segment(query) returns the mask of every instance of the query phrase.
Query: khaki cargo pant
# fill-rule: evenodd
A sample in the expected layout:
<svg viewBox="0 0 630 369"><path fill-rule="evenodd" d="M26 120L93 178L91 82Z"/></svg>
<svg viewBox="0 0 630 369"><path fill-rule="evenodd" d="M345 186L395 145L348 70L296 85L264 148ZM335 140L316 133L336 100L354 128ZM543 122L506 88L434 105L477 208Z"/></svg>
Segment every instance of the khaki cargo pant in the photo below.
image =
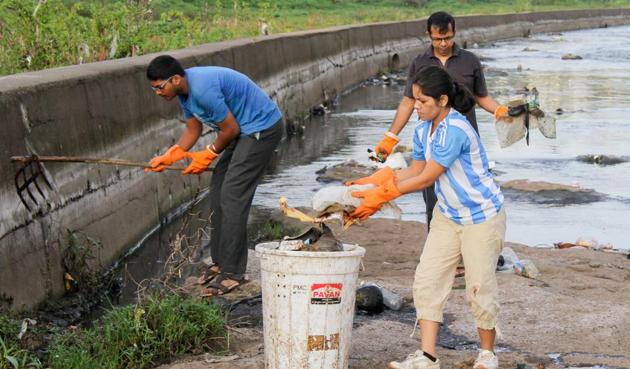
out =
<svg viewBox="0 0 630 369"><path fill-rule="evenodd" d="M506 214L504 208L496 215L483 223L467 225L460 225L447 218L435 206L430 232L427 238L416 272L413 287L414 302L418 319L442 322L444 306L452 288L458 263L462 258L465 269L466 295L478 327L484 329L492 329L496 327L499 308L497 299L498 289L495 273L496 266L505 236L506 224Z"/></svg>

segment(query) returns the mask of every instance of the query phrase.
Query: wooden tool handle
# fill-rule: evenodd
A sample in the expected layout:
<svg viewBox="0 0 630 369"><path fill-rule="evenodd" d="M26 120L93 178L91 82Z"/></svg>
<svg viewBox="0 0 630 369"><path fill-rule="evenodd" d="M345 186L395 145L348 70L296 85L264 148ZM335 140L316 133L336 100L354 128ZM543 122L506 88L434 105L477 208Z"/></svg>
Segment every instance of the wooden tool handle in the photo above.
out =
<svg viewBox="0 0 630 369"><path fill-rule="evenodd" d="M82 163L95 164L114 165L135 167L148 168L152 167L147 163L137 162L121 159L111 159L93 158L83 157L61 156L41 156L33 155L31 156L14 156L10 158L11 161L18 162L27 163L31 161L54 162L63 162ZM183 171L186 167L170 166L164 169L171 170ZM206 171L212 171L212 168L207 168Z"/></svg>

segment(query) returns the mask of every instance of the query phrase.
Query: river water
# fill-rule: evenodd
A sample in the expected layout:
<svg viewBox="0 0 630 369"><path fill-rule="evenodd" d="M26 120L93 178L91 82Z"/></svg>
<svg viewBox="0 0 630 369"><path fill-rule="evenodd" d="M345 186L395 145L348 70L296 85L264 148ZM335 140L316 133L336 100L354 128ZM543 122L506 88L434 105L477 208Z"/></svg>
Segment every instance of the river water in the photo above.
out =
<svg viewBox="0 0 630 369"><path fill-rule="evenodd" d="M472 49L489 69L486 78L491 95L505 104L518 88L536 86L540 93L541 108L550 113L562 108L563 114L557 116L557 140L546 139L537 131L532 131L529 147L523 140L505 149L499 148L491 114L478 109L477 113L482 141L501 175L497 179L501 181L524 179L582 186L606 195L603 201L569 205L543 205L508 197L506 203L508 214L507 240L534 246L549 246L556 242L575 242L579 237L630 250L630 162L604 167L575 160L578 155L599 154L630 157L630 69L630 50L626 45L630 35L630 27L620 27L538 35L480 46ZM272 174L266 176L255 197L254 206L265 209L277 208L277 198L286 195L291 206L309 206L312 193L325 185L316 181L316 170L351 159L368 164L366 150L375 144L390 125L403 90L401 85L374 85L366 84L346 93L338 99L338 104L332 112L307 124L303 133L284 141L280 149L280 158ZM410 194L395 201L402 208L404 220L425 220L424 205L420 194ZM413 117L401 134L401 143L411 146L412 127L416 125L417 117ZM561 56L568 53L578 54L583 60L562 60Z"/></svg>

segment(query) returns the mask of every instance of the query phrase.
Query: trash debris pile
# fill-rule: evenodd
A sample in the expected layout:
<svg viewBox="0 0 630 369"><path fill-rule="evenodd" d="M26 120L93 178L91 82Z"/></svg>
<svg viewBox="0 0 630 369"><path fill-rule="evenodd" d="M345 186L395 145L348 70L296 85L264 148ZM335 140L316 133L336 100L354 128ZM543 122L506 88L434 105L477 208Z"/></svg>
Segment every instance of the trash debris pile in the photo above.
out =
<svg viewBox="0 0 630 369"><path fill-rule="evenodd" d="M504 247L501 252L497 266L497 270L502 271L511 271L518 275L528 278L536 279L540 276L540 272L532 261L528 259L520 259L512 248L508 247Z"/></svg>
<svg viewBox="0 0 630 369"><path fill-rule="evenodd" d="M370 313L381 313L386 308L396 311L400 310L402 307L404 302L402 296L397 293L390 290L375 282L362 281L356 292L356 305L357 309Z"/></svg>
<svg viewBox="0 0 630 369"><path fill-rule="evenodd" d="M315 217L308 215L297 209L288 206L288 200L282 196L279 201L280 208L284 215L312 225L296 236L285 236L279 246L279 250L292 251L343 251L343 245L334 235L332 231L324 222L338 220L344 230L359 221L351 216L352 212L361 204L361 199L352 196L352 191L362 191L375 187L370 185L334 186L328 186L319 190L312 198L312 207L316 213ZM381 211L398 219L401 217L401 210L394 202L383 204Z"/></svg>

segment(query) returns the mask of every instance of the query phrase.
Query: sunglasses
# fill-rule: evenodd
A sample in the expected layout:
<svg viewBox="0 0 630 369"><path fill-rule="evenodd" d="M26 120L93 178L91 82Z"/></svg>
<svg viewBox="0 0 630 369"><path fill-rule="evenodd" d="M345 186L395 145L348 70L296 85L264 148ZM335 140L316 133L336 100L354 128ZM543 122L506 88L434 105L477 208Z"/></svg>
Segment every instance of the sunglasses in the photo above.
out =
<svg viewBox="0 0 630 369"><path fill-rule="evenodd" d="M164 88L168 82L169 83L173 77L173 76L170 77L157 86L151 86L152 90L154 91L158 91L164 89Z"/></svg>

